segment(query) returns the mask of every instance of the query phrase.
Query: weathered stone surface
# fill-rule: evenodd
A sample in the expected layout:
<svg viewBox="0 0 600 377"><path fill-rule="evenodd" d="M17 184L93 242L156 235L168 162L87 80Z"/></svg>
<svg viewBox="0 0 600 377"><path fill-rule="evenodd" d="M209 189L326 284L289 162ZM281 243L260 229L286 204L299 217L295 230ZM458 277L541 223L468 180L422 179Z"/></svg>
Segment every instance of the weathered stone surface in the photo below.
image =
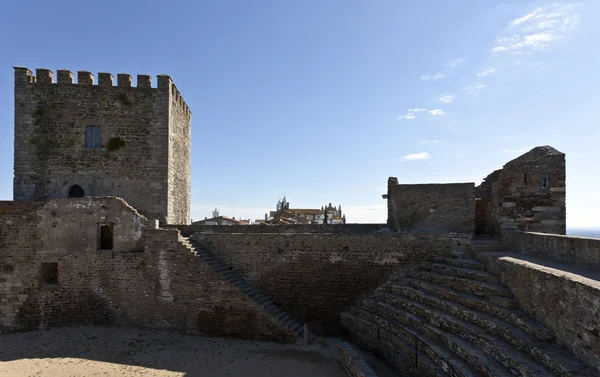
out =
<svg viewBox="0 0 600 377"><path fill-rule="evenodd" d="M49 200L45 202L0 202L0 325L0 331L30 330L64 325L109 324L128 325L208 335L295 343L296 338L276 320L268 315L260 306L215 272L210 267L181 244L178 230L146 229L142 227L146 220L120 198L72 198ZM98 250L98 224L113 223L113 250ZM40 273L42 263L58 263L58 285L47 288Z"/></svg>
<svg viewBox="0 0 600 377"><path fill-rule="evenodd" d="M373 370L356 351L347 343L343 342L336 345L337 353L337 361L350 377L377 377L377 374Z"/></svg>
<svg viewBox="0 0 600 377"><path fill-rule="evenodd" d="M502 235L502 242L512 251L526 255L554 260L569 263L574 263L579 265L588 266L596 269L600 269L600 239L587 238L531 232L504 232Z"/></svg>
<svg viewBox="0 0 600 377"><path fill-rule="evenodd" d="M487 268L499 275L502 282L511 289L523 310L529 313L552 329L556 335L557 341L576 355L597 368L600 374L600 315L600 284L598 280L600 273L594 273L595 279L588 278L576 272L568 272L571 266L550 262L517 254L493 252L482 254L486 261ZM580 271L586 275L592 272Z"/></svg>
<svg viewBox="0 0 600 377"><path fill-rule="evenodd" d="M443 266L449 258L438 258L435 263L424 263L413 270L409 269L392 275L390 281L378 288L373 296L342 315L342 321L348 328L353 338L366 348L379 353L400 373L412 376L439 375L433 368L424 372L414 368L406 357L399 358L393 353L380 351L389 347L387 338L398 337L421 348L421 352L429 356L428 362L435 364L450 375L495 377L500 376L595 376L597 371L576 359L561 347L550 342L554 337L554 331L521 312L499 303L495 299L516 301L509 290L494 283L498 278L473 266L481 266L481 262L475 261L462 252L453 252L456 261ZM385 338L381 335L383 330L390 333ZM401 345L403 341L394 341ZM395 346L400 349L407 347Z"/></svg>
<svg viewBox="0 0 600 377"><path fill-rule="evenodd" d="M387 234L393 232L384 224L319 224L307 225L303 224L285 225L266 225L265 224L248 226L242 225L179 225L174 227L181 230L182 234L187 235L191 235L195 233L242 233L246 234L253 233L307 233L360 234L370 233L375 234Z"/></svg>
<svg viewBox="0 0 600 377"><path fill-rule="evenodd" d="M452 248L460 244L465 245L468 241L455 235L431 234L410 235L398 234L348 234L256 233L216 234L197 234L192 237L196 245L209 251L223 260L235 270L246 276L250 282L264 294L275 299L285 311L300 322L308 322L312 331L319 335L339 335L343 332L339 322L340 314L361 299L370 295L378 285L382 284L393 270L418 263L435 255L448 256Z"/></svg>
<svg viewBox="0 0 600 377"><path fill-rule="evenodd" d="M157 89L146 86L131 87L131 75L119 74L119 86L112 86L112 75L100 73L98 86L93 85L93 76L87 72L79 75L81 83L73 84L73 74L68 71L58 71L58 83L52 83L51 71L39 69L37 81L28 69L17 67L15 71L15 155L14 200L41 200L49 198L67 197L69 189L74 185L82 186L86 196L116 196L124 198L149 219L160 219L161 223L189 224L190 183L191 113L168 76L160 76ZM99 148L86 148L86 126L101 126L101 144Z"/></svg>
<svg viewBox="0 0 600 377"><path fill-rule="evenodd" d="M541 146L534 149L505 164L503 168L494 172L475 190L478 200L478 211L476 221L479 233L499 234L504 230L520 230L559 234L565 234L566 230L565 223L566 214L565 203L565 186L566 178L564 154L549 146Z"/></svg>
<svg viewBox="0 0 600 377"><path fill-rule="evenodd" d="M388 191L387 195L388 209L388 225L393 229L404 231L416 231L421 230L447 232L455 232L472 233L474 229L475 208L474 183L430 184L398 184L397 178L390 177L388 181Z"/></svg>

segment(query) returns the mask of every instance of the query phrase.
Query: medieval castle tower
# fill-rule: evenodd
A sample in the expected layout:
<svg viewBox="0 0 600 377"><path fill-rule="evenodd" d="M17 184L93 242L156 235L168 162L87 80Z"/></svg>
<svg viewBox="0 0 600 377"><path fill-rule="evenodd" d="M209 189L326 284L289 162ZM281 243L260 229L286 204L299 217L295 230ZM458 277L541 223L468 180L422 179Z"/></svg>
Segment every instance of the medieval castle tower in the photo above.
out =
<svg viewBox="0 0 600 377"><path fill-rule="evenodd" d="M28 68L15 67L15 131L13 200L37 200L74 196L116 196L124 199L149 219L158 219L161 224L188 224L190 220L191 159L191 112L169 76L158 75L156 89L151 86L152 77L145 75L137 75L137 87L132 87L132 77L128 74L118 74L116 87L111 73L99 73L97 85L91 72L77 71L77 84L71 71L57 70L57 83L53 78L53 72L47 69L37 69L34 77Z"/></svg>

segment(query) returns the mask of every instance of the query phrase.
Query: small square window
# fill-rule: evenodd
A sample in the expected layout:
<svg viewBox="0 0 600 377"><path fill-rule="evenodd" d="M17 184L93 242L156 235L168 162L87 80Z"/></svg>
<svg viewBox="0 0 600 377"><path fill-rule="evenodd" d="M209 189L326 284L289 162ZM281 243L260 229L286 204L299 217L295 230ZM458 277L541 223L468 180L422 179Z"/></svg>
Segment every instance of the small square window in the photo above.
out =
<svg viewBox="0 0 600 377"><path fill-rule="evenodd" d="M86 148L101 148L102 146L102 142L101 127L99 126L87 126L86 129L86 133L85 144Z"/></svg>
<svg viewBox="0 0 600 377"><path fill-rule="evenodd" d="M50 290L54 290L58 288L58 263L42 263L41 268L41 276L42 288Z"/></svg>

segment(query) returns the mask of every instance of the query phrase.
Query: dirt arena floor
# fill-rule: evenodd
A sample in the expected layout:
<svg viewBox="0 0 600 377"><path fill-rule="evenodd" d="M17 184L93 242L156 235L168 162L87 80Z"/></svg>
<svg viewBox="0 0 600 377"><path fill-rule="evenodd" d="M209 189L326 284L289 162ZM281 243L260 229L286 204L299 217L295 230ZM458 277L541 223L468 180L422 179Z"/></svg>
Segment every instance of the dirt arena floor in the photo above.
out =
<svg viewBox="0 0 600 377"><path fill-rule="evenodd" d="M177 334L161 331L116 327L82 327L78 328L61 328L44 331L0 335L0 376L5 377L47 376L56 377L87 376L137 376L152 377L156 376L217 377L225 376L236 377L273 376L306 377L315 376L342 377L346 376L335 360L335 339L322 340L309 346L289 345ZM372 365L380 376L394 376L382 365Z"/></svg>

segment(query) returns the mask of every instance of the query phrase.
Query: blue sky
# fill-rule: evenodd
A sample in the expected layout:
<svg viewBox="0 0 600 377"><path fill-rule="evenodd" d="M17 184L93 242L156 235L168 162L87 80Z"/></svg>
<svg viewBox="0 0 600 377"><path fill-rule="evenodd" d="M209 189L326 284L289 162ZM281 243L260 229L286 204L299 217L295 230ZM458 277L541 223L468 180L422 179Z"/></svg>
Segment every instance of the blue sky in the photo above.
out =
<svg viewBox="0 0 600 377"><path fill-rule="evenodd" d="M434 0L406 2L394 0L368 1L340 0L185 1L148 1L77 1L8 2L1 7L0 25L0 199L12 199L13 127L13 66L138 74L170 74L193 112L192 169L192 219L203 219L217 206L225 216L262 218L285 193L292 207L314 208L330 202L342 205L349 222L386 222L384 194L388 176L397 176L401 183L481 181L488 173L535 146L549 144L567 154L567 226L600 226L598 200L600 148L600 48L600 2L594 0L573 2L464 0L458 1Z"/></svg>

